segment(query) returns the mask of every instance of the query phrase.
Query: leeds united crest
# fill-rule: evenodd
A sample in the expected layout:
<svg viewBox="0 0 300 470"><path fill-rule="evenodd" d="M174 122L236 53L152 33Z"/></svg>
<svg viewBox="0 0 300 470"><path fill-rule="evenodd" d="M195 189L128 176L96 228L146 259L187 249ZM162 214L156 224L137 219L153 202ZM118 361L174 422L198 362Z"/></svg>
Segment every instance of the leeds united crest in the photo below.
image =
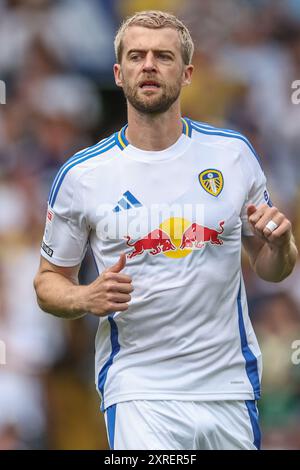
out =
<svg viewBox="0 0 300 470"><path fill-rule="evenodd" d="M218 196L221 192L223 188L224 184L223 176L221 172L221 171L214 169L209 169L202 171L199 175L199 181L204 190L213 196Z"/></svg>

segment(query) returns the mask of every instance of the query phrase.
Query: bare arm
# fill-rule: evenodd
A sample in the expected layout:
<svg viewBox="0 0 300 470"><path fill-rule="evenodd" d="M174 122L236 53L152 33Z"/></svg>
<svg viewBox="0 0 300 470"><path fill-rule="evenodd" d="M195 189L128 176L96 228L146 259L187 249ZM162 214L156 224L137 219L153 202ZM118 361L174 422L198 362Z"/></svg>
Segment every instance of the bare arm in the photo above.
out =
<svg viewBox="0 0 300 470"><path fill-rule="evenodd" d="M84 315L85 311L78 298L76 297L80 297L81 286L78 286L78 274L80 266L68 267L60 267L53 264L41 257L39 270L34 280L34 286L36 291L38 303L42 310L60 317L73 319L74 318L78 318Z"/></svg>
<svg viewBox="0 0 300 470"><path fill-rule="evenodd" d="M271 208L264 204L257 209L253 206L249 206L248 211L248 218L255 236L243 237L243 244L249 256L250 262L254 270L259 277L270 282L279 282L286 278L292 271L296 263L298 253L292 233L290 221L275 207ZM279 227L272 232L266 229L266 224L271 220L275 221Z"/></svg>
<svg viewBox="0 0 300 470"><path fill-rule="evenodd" d="M86 286L82 286L78 285L78 274L80 266L68 267L60 267L51 263L42 257L41 260L39 270L34 280L34 286L36 291L38 303L41 309L56 316L69 319L75 319L84 315L88 312L98 316L104 316L115 311L122 311L127 310L129 301L131 300L130 294L133 290L130 277L119 272L124 268L126 261L126 256L122 254L118 262L112 267L107 269L90 284Z"/></svg>

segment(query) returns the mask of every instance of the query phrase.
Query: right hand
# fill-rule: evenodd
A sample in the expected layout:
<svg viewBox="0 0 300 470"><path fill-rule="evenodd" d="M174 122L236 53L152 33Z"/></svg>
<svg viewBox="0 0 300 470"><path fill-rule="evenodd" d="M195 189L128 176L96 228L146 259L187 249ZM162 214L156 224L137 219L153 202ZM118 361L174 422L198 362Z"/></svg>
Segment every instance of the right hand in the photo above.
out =
<svg viewBox="0 0 300 470"><path fill-rule="evenodd" d="M100 274L97 279L87 286L84 286L84 300L85 310L97 316L105 316L116 311L126 311L128 308L128 303L131 299L130 293L133 291L132 280L130 276L120 273L125 266L126 262L126 255L122 253L117 263Z"/></svg>

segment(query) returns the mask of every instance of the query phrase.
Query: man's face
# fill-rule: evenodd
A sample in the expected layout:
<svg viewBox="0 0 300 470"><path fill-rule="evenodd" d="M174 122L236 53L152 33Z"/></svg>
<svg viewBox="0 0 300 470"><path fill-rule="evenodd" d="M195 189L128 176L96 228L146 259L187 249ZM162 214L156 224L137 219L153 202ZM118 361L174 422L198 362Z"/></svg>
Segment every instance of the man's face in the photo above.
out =
<svg viewBox="0 0 300 470"><path fill-rule="evenodd" d="M191 77L193 67L184 65L182 57L180 39L177 31L171 28L151 29L138 26L132 26L127 29L124 35L123 42L123 51L121 64L115 64L114 69L116 84L123 88L124 93L129 103L137 110L142 113L151 114L162 113L168 110L170 107L179 97L182 86L189 84Z"/></svg>

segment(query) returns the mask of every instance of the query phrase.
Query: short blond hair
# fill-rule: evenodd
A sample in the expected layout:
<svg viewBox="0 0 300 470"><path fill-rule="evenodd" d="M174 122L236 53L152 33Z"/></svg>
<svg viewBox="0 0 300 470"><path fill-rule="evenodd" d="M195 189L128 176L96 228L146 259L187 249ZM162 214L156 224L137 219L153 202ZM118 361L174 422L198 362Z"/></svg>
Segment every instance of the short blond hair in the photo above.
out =
<svg viewBox="0 0 300 470"><path fill-rule="evenodd" d="M144 11L138 12L124 20L116 34L114 42L115 53L117 62L120 63L121 61L123 50L123 39L125 31L132 26L140 26L151 29L171 28L177 30L178 32L181 44L183 63L188 66L192 60L194 49L194 44L190 33L187 27L174 15L166 12L155 10L150 10L148 11Z"/></svg>

